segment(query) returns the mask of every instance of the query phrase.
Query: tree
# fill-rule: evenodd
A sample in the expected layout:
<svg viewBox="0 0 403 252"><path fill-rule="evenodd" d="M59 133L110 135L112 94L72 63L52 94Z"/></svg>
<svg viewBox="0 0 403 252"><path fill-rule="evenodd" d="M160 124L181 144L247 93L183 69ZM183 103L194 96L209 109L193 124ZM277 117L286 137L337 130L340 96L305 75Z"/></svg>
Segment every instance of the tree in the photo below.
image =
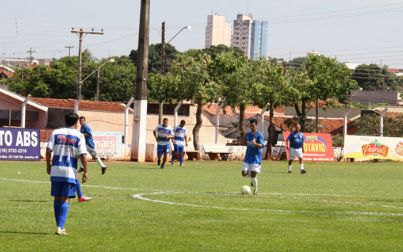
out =
<svg viewBox="0 0 403 252"><path fill-rule="evenodd" d="M335 59L320 55L309 54L307 58L299 58L304 60L301 67L294 68L290 69L290 79L294 92L293 100L295 109L299 119L299 121L303 130L305 129L306 117L306 108L310 103L315 102L316 104L316 131L318 131L318 126L319 122L318 118L319 108L319 100L326 102L330 99L335 99L342 102L346 102L352 90L357 88L356 82L351 79L351 72L345 65L340 63ZM299 107L299 102L301 105L301 110Z"/></svg>
<svg viewBox="0 0 403 252"><path fill-rule="evenodd" d="M289 85L289 81L287 77L284 72L284 68L280 65L276 63L271 62L265 59L260 59L251 63L254 70L255 82L253 86L253 94L252 99L253 103L263 109L269 103L269 118L268 145L266 154L266 158L272 153L273 129L272 125L273 125L274 108L281 106L287 103L287 100L289 96L290 89Z"/></svg>
<svg viewBox="0 0 403 252"><path fill-rule="evenodd" d="M304 70L307 72L307 75L312 82L311 99L315 102L316 108L315 112L316 118L316 132L318 132L319 121L318 117L319 111L319 100L326 101L329 99L339 99L346 101L350 94L351 90L357 88L356 83L351 78L351 71L344 64L337 62L336 59L320 55L315 55L311 54L306 59L303 65Z"/></svg>
<svg viewBox="0 0 403 252"><path fill-rule="evenodd" d="M152 73L160 72L162 62L161 59L161 50L162 46L161 42L156 44L151 44L149 47L149 72ZM163 72L167 72L175 59L176 59L177 54L179 53L173 45L169 44L165 44L165 54L164 67L165 71ZM136 66L137 63L137 50L132 50L129 55L129 57Z"/></svg>
<svg viewBox="0 0 403 252"><path fill-rule="evenodd" d="M402 86L402 82L400 78L391 73L387 72L387 66L381 67L375 64L363 64L358 66L353 72L352 79L354 79L363 90L395 90Z"/></svg>
<svg viewBox="0 0 403 252"><path fill-rule="evenodd" d="M216 58L219 54L227 52L227 53L231 52L238 56L240 56L244 55L243 51L241 51L241 49L234 47L229 47L225 45L221 44L220 45L214 46L214 45L208 48L203 49L205 52L211 56L212 60L215 60Z"/></svg>
<svg viewBox="0 0 403 252"><path fill-rule="evenodd" d="M357 128L357 135L380 136L380 130L379 125L380 121L380 117L377 113L376 115L366 115L358 119L353 122L354 127ZM391 137L403 137L403 127L400 126L403 125L403 115L393 116L387 116L387 114L384 118L384 136Z"/></svg>
<svg viewBox="0 0 403 252"><path fill-rule="evenodd" d="M173 75L177 75L179 77L178 90L181 90L177 94L177 99L191 100L197 105L196 118L196 123L193 129L193 143L195 150L200 150L200 145L199 132L202 125L202 109L203 105L216 99L221 96L220 86L211 78L211 67L212 61L210 56L201 50L190 50L182 54L178 55L177 59L172 66L171 70Z"/></svg>
<svg viewBox="0 0 403 252"><path fill-rule="evenodd" d="M226 103L234 108L239 107L240 112L239 117L239 127L241 139L244 139L245 134L245 130L243 122L246 106L252 103L251 94L252 96L252 86L254 81L252 77L253 75L253 70L249 61L244 54L240 55L231 51L229 52L220 53L213 62L212 69L212 73L214 80L222 86L222 93L226 100Z"/></svg>
<svg viewBox="0 0 403 252"><path fill-rule="evenodd" d="M100 70L100 93L99 100L104 101L116 101L125 102L129 100L133 95L135 91L135 87L136 69L135 64L126 56L122 56L120 57L114 57L115 62L105 64ZM96 91L96 74L93 74L87 81L83 83L83 94L86 99L94 99ZM111 59L104 59L91 67L91 72L95 70L102 64Z"/></svg>

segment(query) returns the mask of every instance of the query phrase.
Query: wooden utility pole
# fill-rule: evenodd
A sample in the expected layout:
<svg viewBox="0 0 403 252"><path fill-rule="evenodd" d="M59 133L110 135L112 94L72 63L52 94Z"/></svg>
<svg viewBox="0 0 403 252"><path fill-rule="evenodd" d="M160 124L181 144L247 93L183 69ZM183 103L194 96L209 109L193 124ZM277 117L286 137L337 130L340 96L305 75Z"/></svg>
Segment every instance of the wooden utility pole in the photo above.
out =
<svg viewBox="0 0 403 252"><path fill-rule="evenodd" d="M165 72L165 46L166 48L165 39L165 22L162 22L161 27L161 42L160 63L160 73L163 75ZM162 100L159 104L159 111L158 124L160 124L162 123L163 111L163 102Z"/></svg>
<svg viewBox="0 0 403 252"><path fill-rule="evenodd" d="M147 130L146 126L147 118L147 87L148 65L149 32L150 14L150 0L141 0L141 6L139 30L138 51L137 66L136 89L134 107L133 128L131 150L131 159L140 162L145 162L146 142L146 138Z"/></svg>
<svg viewBox="0 0 403 252"><path fill-rule="evenodd" d="M94 31L94 28L90 31L84 31L81 27L79 30L75 30L74 27L71 31L71 33L75 33L79 36L79 40L78 59L78 70L76 88L76 101L74 107L74 112L77 113L80 100L81 100L82 76L82 48L83 36L87 34L99 35L103 35L103 29L99 32Z"/></svg>

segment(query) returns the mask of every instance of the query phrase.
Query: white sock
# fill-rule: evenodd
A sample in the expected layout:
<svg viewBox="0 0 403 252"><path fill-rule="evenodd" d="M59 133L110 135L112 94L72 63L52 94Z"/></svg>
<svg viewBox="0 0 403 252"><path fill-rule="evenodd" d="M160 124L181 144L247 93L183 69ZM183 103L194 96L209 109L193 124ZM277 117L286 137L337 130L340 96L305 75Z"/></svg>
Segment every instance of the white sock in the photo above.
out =
<svg viewBox="0 0 403 252"><path fill-rule="evenodd" d="M304 164L302 162L300 165L300 169L303 170L304 170Z"/></svg>
<svg viewBox="0 0 403 252"><path fill-rule="evenodd" d="M288 167L288 171L291 171L292 169L292 165L289 165Z"/></svg>
<svg viewBox="0 0 403 252"><path fill-rule="evenodd" d="M101 167L101 168L105 167L104 163L102 161L99 157L96 157L98 163Z"/></svg>
<svg viewBox="0 0 403 252"><path fill-rule="evenodd" d="M253 178L252 177L251 181L255 191L257 192L258 190L258 181L257 177Z"/></svg>

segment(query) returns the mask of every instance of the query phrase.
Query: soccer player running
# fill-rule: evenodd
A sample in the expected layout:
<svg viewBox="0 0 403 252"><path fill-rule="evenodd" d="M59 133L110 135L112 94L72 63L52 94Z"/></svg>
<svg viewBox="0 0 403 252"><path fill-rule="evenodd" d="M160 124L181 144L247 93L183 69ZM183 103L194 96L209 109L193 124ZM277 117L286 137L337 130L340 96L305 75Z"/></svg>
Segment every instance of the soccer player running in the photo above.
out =
<svg viewBox="0 0 403 252"><path fill-rule="evenodd" d="M80 132L84 135L86 143L86 146L89 153L92 157L94 159L96 159L101 168L102 175L105 174L107 167L102 161L98 155L97 157L97 153L95 149L95 145L92 134L92 130L91 129L86 121L86 118L83 116L80 117L80 121L81 127Z"/></svg>
<svg viewBox="0 0 403 252"><path fill-rule="evenodd" d="M171 163L173 166L175 159L178 159L180 163L180 166L184 166L184 147L188 145L187 138L187 131L185 127L185 120L181 120L180 124L174 128L173 132L174 134L173 142L174 144L174 153L172 157Z"/></svg>
<svg viewBox="0 0 403 252"><path fill-rule="evenodd" d="M85 183L88 179L86 156L87 152L85 145L85 141L84 137L77 129L79 117L76 113L70 113L65 116L65 121L66 127L54 130L51 135L48 144L46 152L46 172L50 175L51 185L51 194L54 198L54 213L57 227L56 234L61 235L66 235L65 226L68 214L70 198L74 198L76 193L77 167L78 159L80 159L83 166L83 171L82 182Z"/></svg>
<svg viewBox="0 0 403 252"><path fill-rule="evenodd" d="M246 137L247 147L245 157L243 163L242 176L247 178L250 174L251 180L251 185L253 189L253 194L258 194L258 183L257 174L261 172L262 153L262 149L264 146L264 138L261 132L257 131L257 120L252 118L249 122L250 130L246 133Z"/></svg>
<svg viewBox="0 0 403 252"><path fill-rule="evenodd" d="M170 151L170 139L174 138L173 137L172 135L172 131L168 126L168 120L167 118L163 118L163 120L162 124L157 126L153 132L155 138L157 142L157 151L158 165L161 165L161 169L164 169L166 161L167 161L167 156ZM161 159L162 155L163 157L162 163L161 164Z"/></svg>
<svg viewBox="0 0 403 252"><path fill-rule="evenodd" d="M295 123L297 124L294 124L294 129L291 133L286 140L285 145L287 149L289 152L288 169L288 173L292 173L292 164L295 157L298 157L300 165L300 173L303 174L307 172L304 168L303 159L303 152L304 136L302 132L301 131L301 126L299 123Z"/></svg>

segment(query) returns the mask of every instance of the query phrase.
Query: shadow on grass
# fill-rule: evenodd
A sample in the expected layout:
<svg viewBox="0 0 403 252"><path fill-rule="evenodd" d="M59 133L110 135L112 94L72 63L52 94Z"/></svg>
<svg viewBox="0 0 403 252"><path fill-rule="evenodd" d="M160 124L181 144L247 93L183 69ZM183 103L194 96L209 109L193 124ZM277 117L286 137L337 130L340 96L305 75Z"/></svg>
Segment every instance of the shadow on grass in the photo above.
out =
<svg viewBox="0 0 403 252"><path fill-rule="evenodd" d="M31 235L53 235L52 233L38 232L34 232L18 231L4 230L0 230L0 234L14 234Z"/></svg>

